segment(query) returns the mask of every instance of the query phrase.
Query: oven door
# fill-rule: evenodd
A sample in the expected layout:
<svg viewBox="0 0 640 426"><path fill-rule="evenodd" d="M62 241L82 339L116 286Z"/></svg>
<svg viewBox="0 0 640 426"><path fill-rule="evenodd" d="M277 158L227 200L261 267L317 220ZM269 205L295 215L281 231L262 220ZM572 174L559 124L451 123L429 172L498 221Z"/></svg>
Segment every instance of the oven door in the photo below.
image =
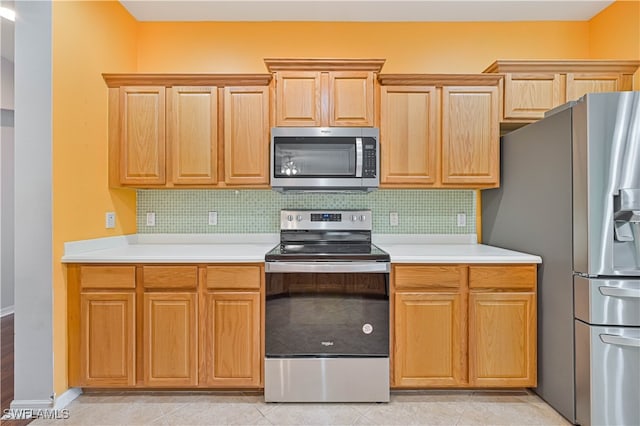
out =
<svg viewBox="0 0 640 426"><path fill-rule="evenodd" d="M267 358L350 357L389 357L389 263L382 262L268 262L266 266L266 309L265 342Z"/></svg>

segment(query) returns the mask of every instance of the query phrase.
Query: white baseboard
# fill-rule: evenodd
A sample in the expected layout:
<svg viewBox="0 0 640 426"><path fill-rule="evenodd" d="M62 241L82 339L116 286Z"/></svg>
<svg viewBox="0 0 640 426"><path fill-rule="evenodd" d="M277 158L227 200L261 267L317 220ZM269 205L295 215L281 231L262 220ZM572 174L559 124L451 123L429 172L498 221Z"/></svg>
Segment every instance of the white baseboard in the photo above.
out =
<svg viewBox="0 0 640 426"><path fill-rule="evenodd" d="M63 409L79 396L83 393L81 388L73 387L75 388L70 388L59 396L58 395L55 399L53 408L57 410Z"/></svg>
<svg viewBox="0 0 640 426"><path fill-rule="evenodd" d="M13 400L10 405L10 409L43 409L52 408L52 400L48 399L46 400Z"/></svg>
<svg viewBox="0 0 640 426"><path fill-rule="evenodd" d="M4 308L0 309L0 317L3 317L9 315L14 314L14 310L15 306L13 305L12 305Z"/></svg>
<svg viewBox="0 0 640 426"><path fill-rule="evenodd" d="M10 404L10 408L4 412L1 418L3 420L16 420L33 419L34 413L43 412L41 411L51 410L52 406L52 401L48 399L46 400L13 400Z"/></svg>

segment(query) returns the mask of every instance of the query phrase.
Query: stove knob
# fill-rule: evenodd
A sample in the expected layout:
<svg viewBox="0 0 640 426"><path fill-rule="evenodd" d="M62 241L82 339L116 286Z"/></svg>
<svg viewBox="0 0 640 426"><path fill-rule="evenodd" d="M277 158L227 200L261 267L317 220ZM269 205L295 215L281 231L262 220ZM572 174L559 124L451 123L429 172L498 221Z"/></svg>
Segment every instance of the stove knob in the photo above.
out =
<svg viewBox="0 0 640 426"><path fill-rule="evenodd" d="M297 215L296 219L298 220L296 221L301 221L303 220L303 216L301 215Z"/></svg>
<svg viewBox="0 0 640 426"><path fill-rule="evenodd" d="M293 221L293 217L292 215L288 215L287 218L288 221L291 222Z"/></svg>
<svg viewBox="0 0 640 426"><path fill-rule="evenodd" d="M359 219L358 218L356 215L352 215L351 218L352 221L355 222Z"/></svg>
<svg viewBox="0 0 640 426"><path fill-rule="evenodd" d="M360 221L364 222L366 221L366 217L365 215L361 215L360 217Z"/></svg>

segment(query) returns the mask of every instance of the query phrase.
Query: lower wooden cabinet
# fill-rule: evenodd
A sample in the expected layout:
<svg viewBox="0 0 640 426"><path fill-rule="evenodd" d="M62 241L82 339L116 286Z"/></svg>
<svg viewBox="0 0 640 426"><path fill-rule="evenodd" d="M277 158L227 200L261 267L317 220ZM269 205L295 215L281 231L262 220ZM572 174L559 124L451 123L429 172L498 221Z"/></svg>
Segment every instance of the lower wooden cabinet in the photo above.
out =
<svg viewBox="0 0 640 426"><path fill-rule="evenodd" d="M469 296L469 385L480 387L513 387L532 386L536 381L536 297L534 292L477 293L473 292Z"/></svg>
<svg viewBox="0 0 640 426"><path fill-rule="evenodd" d="M461 310L461 295L452 293L437 293L395 293L395 342L394 351L395 357L394 380L395 385L401 387L421 387L460 386L464 384L466 375L465 360L463 348L464 340L463 316Z"/></svg>
<svg viewBox="0 0 640 426"><path fill-rule="evenodd" d="M537 352L536 317L536 265L407 265L393 265L393 368L392 387L399 388L443 387L536 387Z"/></svg>
<svg viewBox="0 0 640 426"><path fill-rule="evenodd" d="M206 315L202 326L204 330L204 357L205 369L204 384L216 387L256 387L261 385L261 331L260 292L221 291L209 293L205 296Z"/></svg>
<svg viewBox="0 0 640 426"><path fill-rule="evenodd" d="M257 388L262 386L264 268L262 264L220 265L67 265L68 289L69 385L92 388L198 388Z"/></svg>
<svg viewBox="0 0 640 426"><path fill-rule="evenodd" d="M77 385L84 386L107 387L130 386L135 385L135 362L134 358L135 344L135 296L133 292L118 292L114 291L108 293L84 292L80 294L80 334L79 338L80 360L80 379Z"/></svg>
<svg viewBox="0 0 640 426"><path fill-rule="evenodd" d="M172 293L158 292L158 293L144 293L143 347L144 357L144 384L150 386L197 386L197 349L198 345L197 322L197 298L196 293Z"/></svg>

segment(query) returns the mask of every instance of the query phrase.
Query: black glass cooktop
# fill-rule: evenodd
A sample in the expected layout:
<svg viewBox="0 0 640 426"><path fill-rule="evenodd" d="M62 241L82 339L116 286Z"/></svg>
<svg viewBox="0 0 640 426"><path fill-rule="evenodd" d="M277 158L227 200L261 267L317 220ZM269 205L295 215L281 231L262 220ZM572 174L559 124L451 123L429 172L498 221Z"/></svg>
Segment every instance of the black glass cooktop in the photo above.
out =
<svg viewBox="0 0 640 426"><path fill-rule="evenodd" d="M265 255L265 261L312 261L316 260L321 261L344 261L363 260L386 261L390 260L389 254L379 248L373 244L325 243L316 243L294 244L289 243L285 244L281 244L275 247Z"/></svg>

